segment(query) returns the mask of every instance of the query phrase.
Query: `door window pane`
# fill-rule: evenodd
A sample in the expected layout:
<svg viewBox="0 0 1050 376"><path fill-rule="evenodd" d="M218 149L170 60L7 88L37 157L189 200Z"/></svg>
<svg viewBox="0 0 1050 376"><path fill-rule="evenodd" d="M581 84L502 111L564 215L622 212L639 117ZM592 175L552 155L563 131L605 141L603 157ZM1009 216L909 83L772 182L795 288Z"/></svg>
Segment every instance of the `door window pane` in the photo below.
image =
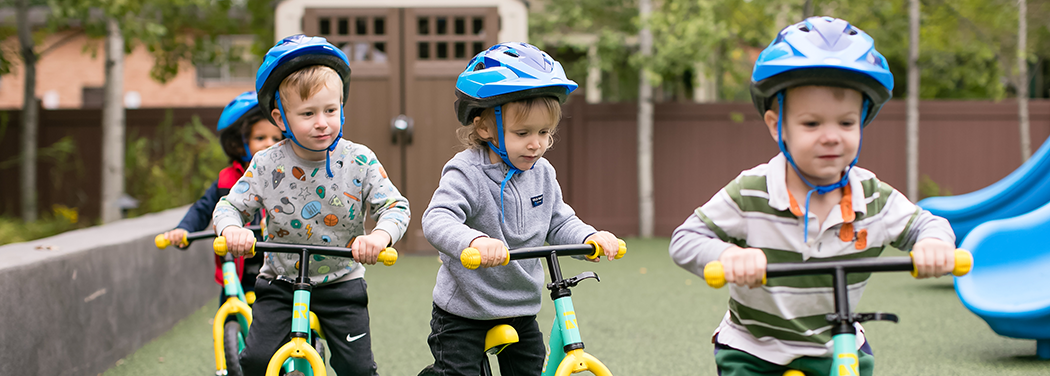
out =
<svg viewBox="0 0 1050 376"><path fill-rule="evenodd" d="M376 35L384 35L385 33L385 18L383 17L376 17L374 20L374 27L373 34Z"/></svg>
<svg viewBox="0 0 1050 376"><path fill-rule="evenodd" d="M320 18L319 21L319 34L324 35L329 35L330 33L330 19L328 18Z"/></svg>
<svg viewBox="0 0 1050 376"><path fill-rule="evenodd" d="M419 17L417 22L418 28L418 35L429 35L430 22L428 17Z"/></svg>
<svg viewBox="0 0 1050 376"><path fill-rule="evenodd" d="M430 44L427 42L418 42L418 59L423 60L430 59Z"/></svg>
<svg viewBox="0 0 1050 376"><path fill-rule="evenodd" d="M338 35L344 35L344 36L349 34L348 23L349 23L348 18L343 17L345 18L339 18L337 22Z"/></svg>

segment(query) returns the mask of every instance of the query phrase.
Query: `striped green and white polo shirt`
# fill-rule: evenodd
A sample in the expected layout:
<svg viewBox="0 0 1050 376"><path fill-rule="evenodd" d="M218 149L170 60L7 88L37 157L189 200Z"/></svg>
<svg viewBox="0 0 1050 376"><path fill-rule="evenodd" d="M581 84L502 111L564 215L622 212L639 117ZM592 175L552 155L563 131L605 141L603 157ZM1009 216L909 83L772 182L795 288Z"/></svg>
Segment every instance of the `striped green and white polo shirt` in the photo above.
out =
<svg viewBox="0 0 1050 376"><path fill-rule="evenodd" d="M919 208L890 186L879 181L872 172L858 167L851 168L842 203L834 208L819 226L815 213L810 213L808 242L804 241L803 213L788 192L786 185L787 161L781 153L767 163L743 172L689 217L673 234L670 251L673 260L680 266L700 276L706 263L716 260L729 245L762 249L769 263L838 260L880 256L885 246L908 250L919 239L931 237L954 243L954 235L947 221ZM825 321L825 315L834 312L834 300L830 276L799 276L770 279L766 285L755 289L730 285L729 311L715 332L717 342L749 353L770 362L785 365L800 356L831 356L831 325ZM850 310L855 309L870 275L857 273L848 276ZM863 333L858 331L858 349L864 342Z"/></svg>

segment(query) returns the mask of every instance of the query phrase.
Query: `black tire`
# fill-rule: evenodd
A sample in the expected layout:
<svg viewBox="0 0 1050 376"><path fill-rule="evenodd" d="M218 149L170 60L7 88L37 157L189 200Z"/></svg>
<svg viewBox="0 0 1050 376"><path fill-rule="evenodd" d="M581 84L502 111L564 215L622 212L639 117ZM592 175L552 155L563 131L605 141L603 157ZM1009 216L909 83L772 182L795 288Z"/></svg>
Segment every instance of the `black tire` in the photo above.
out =
<svg viewBox="0 0 1050 376"><path fill-rule="evenodd" d="M437 374L433 369L433 364L430 364L425 367L419 372L417 376L436 376Z"/></svg>
<svg viewBox="0 0 1050 376"><path fill-rule="evenodd" d="M236 320L226 321L224 328L224 344L227 372L227 376L244 376L239 362L239 345L238 338L240 335L240 323Z"/></svg>
<svg viewBox="0 0 1050 376"><path fill-rule="evenodd" d="M311 331L311 339L313 343L314 348L321 357L323 364L326 358L325 355L325 346L316 331Z"/></svg>

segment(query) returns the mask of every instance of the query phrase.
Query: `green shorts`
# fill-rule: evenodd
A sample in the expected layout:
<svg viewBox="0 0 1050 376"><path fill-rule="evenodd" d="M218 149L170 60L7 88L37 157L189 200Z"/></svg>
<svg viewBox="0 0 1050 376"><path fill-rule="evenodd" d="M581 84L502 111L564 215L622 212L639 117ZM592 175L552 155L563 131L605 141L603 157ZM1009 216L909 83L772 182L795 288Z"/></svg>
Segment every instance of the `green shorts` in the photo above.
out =
<svg viewBox="0 0 1050 376"><path fill-rule="evenodd" d="M801 357L784 366L768 362L750 354L721 344L716 344L715 359L719 376L780 376L788 370L798 370L804 372L808 376L830 376L832 357ZM860 376L869 376L873 375L874 356L865 351L857 350Z"/></svg>

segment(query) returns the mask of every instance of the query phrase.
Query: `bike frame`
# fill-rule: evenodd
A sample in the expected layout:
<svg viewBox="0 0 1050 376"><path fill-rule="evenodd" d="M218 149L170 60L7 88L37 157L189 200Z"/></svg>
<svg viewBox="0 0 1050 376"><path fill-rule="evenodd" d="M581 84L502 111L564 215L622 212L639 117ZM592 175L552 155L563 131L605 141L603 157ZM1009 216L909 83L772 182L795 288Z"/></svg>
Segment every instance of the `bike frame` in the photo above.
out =
<svg viewBox="0 0 1050 376"><path fill-rule="evenodd" d="M917 278L917 274L911 257L882 257L835 261L824 261L793 263L776 263L767 265L763 283L769 278L806 275L832 275L835 313L827 315L827 321L833 325L832 330L833 349L831 375L842 376L852 376L859 375L856 340L856 331L854 323L872 320L884 320L897 322L897 315L880 313L864 314L854 314L849 311L847 275L851 273L859 273L907 271ZM725 284L724 269L719 261L713 261L704 267L704 278L711 287L719 288ZM967 274L972 266L972 256L966 250L956 250L953 275L960 276Z"/></svg>
<svg viewBox="0 0 1050 376"><path fill-rule="evenodd" d="M237 272L233 257L226 254L222 266L224 294L228 297L216 312L213 321L213 346L216 363L216 375L227 375L227 369L224 343L225 337L224 323L230 315L235 315L240 325L240 336L238 340L238 349L243 351L244 343L252 318L251 309L248 305L246 297ZM206 230L195 232L189 232L183 235L182 243L187 246L196 240L213 238L217 235L212 231ZM155 237L155 244L158 248L163 249L172 244L162 234ZM255 232L260 232L260 226L249 226L244 227Z"/></svg>
<svg viewBox="0 0 1050 376"><path fill-rule="evenodd" d="M571 374L588 370L597 376L611 376L611 373L605 365L596 358L584 351L584 345L572 301L570 288L587 278L599 279L594 272L586 272L568 279L563 278L558 257L584 255L591 259L601 256L600 248L590 243L584 244L532 247L508 251L507 261L535 258L544 258L547 262L548 272L552 281L547 287L551 292L551 296L555 306L555 316L549 339L549 350L540 376L567 376ZM461 257L464 266L472 269L477 267L480 257L475 249L467 248ZM626 251L626 247L621 240L621 247L616 258L620 258Z"/></svg>
<svg viewBox="0 0 1050 376"><path fill-rule="evenodd" d="M291 340L279 348L268 363L266 376L278 376L283 364L286 373L298 371L307 376L326 376L326 369L322 355L317 352L311 344L311 326L320 333L319 323L310 310L310 301L312 285L308 273L311 255L320 255L353 258L350 248L261 242L255 242L252 248L252 255L257 250L274 253L287 253L299 255L299 273L293 284L293 294ZM397 254L393 248L387 248L379 254L379 261L389 266L396 262ZM227 249L224 237L217 237L213 245L215 252L221 256L226 255Z"/></svg>

